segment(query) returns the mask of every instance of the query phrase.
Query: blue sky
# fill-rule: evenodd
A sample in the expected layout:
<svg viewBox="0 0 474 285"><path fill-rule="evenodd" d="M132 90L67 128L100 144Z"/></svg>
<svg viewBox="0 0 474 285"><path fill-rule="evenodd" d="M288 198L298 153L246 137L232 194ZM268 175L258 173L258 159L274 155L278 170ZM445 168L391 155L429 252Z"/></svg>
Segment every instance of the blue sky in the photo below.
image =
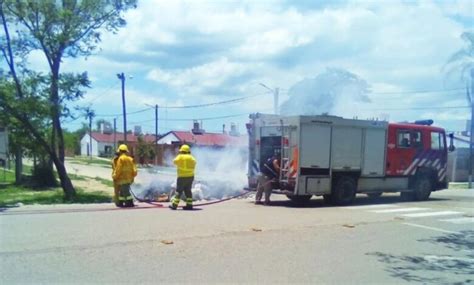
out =
<svg viewBox="0 0 474 285"><path fill-rule="evenodd" d="M218 132L234 123L244 132L249 112L273 113L273 95L259 84L280 89L280 104L301 93L310 94L318 93L318 84L301 84L321 77L329 69L345 70L369 85L368 100L360 100L352 96L340 96L330 113L346 117L373 118L387 118L391 121L408 121L429 118L450 130L463 130L470 113L467 107L464 84L455 73L447 76L443 68L449 57L465 45L460 36L462 32L473 28L473 1L282 1L167 1L141 0L136 9L126 13L128 25L117 33L104 35L99 52L85 59L66 59L63 63L63 71L88 71L93 86L77 105L86 106L90 103L97 114L96 119L116 120L122 131L122 110L120 82L115 74L122 72L126 74L126 97L128 130L139 124L146 133L154 133L154 110L146 106L159 104L159 134L172 130L189 130L193 119L202 120L205 131ZM238 101L197 108L170 108L226 101L249 96ZM64 125L70 130L77 129L85 119L80 118ZM43 56L34 53L30 60L32 64L44 66ZM298 94L292 94L298 85Z"/></svg>

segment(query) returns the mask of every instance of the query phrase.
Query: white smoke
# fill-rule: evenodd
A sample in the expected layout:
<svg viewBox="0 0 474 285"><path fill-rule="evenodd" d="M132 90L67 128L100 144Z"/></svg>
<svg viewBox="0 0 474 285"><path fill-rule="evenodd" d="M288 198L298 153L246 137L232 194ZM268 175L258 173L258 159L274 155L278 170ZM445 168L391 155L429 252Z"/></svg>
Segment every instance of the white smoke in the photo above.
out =
<svg viewBox="0 0 474 285"><path fill-rule="evenodd" d="M220 199L236 195L241 192L247 183L247 162L248 156L247 147L228 146L224 148L191 148L192 155L196 158L197 162L193 187L193 199L198 200L204 199L207 200ZM150 169L140 169L136 181L132 186L133 193L141 199L150 200L154 200L161 195L169 195L176 186L176 167L155 167ZM173 165L173 159L177 154L168 153L164 155L165 165Z"/></svg>
<svg viewBox="0 0 474 285"><path fill-rule="evenodd" d="M288 91L289 99L282 104L280 112L283 115L319 115L323 113L327 113L333 115L339 115L345 117L352 117L358 115L358 107L370 101L367 95L370 91L368 83L351 72L342 69L328 68L325 72L311 79L305 79L293 85Z"/></svg>

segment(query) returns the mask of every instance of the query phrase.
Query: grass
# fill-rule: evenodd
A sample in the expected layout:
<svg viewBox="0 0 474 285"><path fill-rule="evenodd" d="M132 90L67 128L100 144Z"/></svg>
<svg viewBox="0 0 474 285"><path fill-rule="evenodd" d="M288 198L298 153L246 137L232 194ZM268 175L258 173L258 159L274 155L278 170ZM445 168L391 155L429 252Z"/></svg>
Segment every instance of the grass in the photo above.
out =
<svg viewBox="0 0 474 285"><path fill-rule="evenodd" d="M107 186L112 187L113 187L113 182L110 180L104 179L99 177L95 177L94 179L99 182Z"/></svg>
<svg viewBox="0 0 474 285"><path fill-rule="evenodd" d="M463 183L451 183L453 182L449 183L449 185L448 189L468 189L468 184L467 182Z"/></svg>
<svg viewBox="0 0 474 285"><path fill-rule="evenodd" d="M15 180L15 173L7 170L0 170L0 183L13 183Z"/></svg>
<svg viewBox="0 0 474 285"><path fill-rule="evenodd" d="M69 162L77 164L91 165L92 164L98 165L111 167L111 159L103 159L84 157L80 157L76 156L78 157L68 158Z"/></svg>
<svg viewBox="0 0 474 285"><path fill-rule="evenodd" d="M11 185L0 190L0 207L9 207L14 206L18 203L23 203L24 205L39 204L43 205L60 204L73 204L77 203L81 204L98 203L108 203L112 201L112 197L108 194L100 191L92 192L85 192L79 189L77 190L75 198L71 201L64 201L64 194L61 188L52 188L39 190L27 188L22 186Z"/></svg>

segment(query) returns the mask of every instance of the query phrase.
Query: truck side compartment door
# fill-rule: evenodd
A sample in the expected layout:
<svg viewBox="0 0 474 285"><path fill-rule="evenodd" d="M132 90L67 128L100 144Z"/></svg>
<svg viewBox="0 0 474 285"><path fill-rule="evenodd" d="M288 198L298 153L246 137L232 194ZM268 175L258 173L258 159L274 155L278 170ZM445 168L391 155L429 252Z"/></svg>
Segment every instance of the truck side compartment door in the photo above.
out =
<svg viewBox="0 0 474 285"><path fill-rule="evenodd" d="M384 172L386 141L386 129L365 129L365 139L363 164L362 175L365 176L383 176Z"/></svg>
<svg viewBox="0 0 474 285"><path fill-rule="evenodd" d="M362 148L362 128L338 127L334 126L332 132L332 143L331 166L333 170L361 170Z"/></svg>
<svg viewBox="0 0 474 285"><path fill-rule="evenodd" d="M329 175L330 157L331 135L331 127L329 126L313 124L303 124L301 128L301 151L300 156L301 160L300 165L302 169L302 175L306 174L313 175L319 172L313 172L309 169L321 169L327 170L327 175ZM324 171L318 173L320 174L324 173Z"/></svg>

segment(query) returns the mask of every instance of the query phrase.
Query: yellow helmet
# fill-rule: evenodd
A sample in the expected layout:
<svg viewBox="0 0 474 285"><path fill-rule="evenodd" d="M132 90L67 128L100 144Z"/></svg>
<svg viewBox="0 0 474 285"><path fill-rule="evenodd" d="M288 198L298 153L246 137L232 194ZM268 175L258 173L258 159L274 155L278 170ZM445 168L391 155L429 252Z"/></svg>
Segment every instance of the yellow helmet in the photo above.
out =
<svg viewBox="0 0 474 285"><path fill-rule="evenodd" d="M127 145L123 144L121 144L118 149L119 153L121 151L128 152L128 148Z"/></svg>
<svg viewBox="0 0 474 285"><path fill-rule="evenodd" d="M181 152L190 152L190 147L187 145L185 144L181 146L179 150Z"/></svg>

